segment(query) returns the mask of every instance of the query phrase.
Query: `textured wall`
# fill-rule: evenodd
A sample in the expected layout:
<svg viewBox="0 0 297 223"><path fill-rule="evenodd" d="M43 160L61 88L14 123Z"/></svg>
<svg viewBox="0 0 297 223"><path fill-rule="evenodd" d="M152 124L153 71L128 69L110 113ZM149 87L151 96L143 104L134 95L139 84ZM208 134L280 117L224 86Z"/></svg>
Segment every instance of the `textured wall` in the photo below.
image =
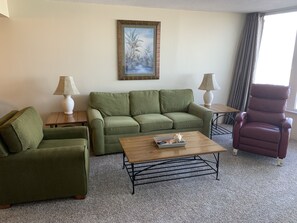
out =
<svg viewBox="0 0 297 223"><path fill-rule="evenodd" d="M59 81L59 74L72 75L81 94L74 97L76 104L76 110L86 109L89 91L112 91L116 92L143 89L178 88L193 88L195 95L195 102L203 103L202 97L204 92L197 89L205 72L214 72L221 89L214 92L215 102L226 103L229 91L236 52L245 16L244 14L201 12L174 10L100 5L96 4L41 0L9 0L9 6L10 18L0 17L0 115L13 108L20 108L31 105L35 106L44 118L52 111L62 111L60 104L62 96L52 95ZM160 80L118 81L117 75L116 19L161 21Z"/></svg>

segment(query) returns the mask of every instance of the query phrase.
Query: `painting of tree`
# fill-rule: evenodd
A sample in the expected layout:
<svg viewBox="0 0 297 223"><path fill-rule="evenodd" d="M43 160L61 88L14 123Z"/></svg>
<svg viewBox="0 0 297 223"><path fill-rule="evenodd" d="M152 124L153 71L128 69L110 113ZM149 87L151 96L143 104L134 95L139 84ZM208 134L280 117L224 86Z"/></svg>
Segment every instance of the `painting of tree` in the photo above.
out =
<svg viewBox="0 0 297 223"><path fill-rule="evenodd" d="M119 80L131 80L154 79L159 79L159 70L160 26L160 22L134 21L118 20L118 60Z"/></svg>
<svg viewBox="0 0 297 223"><path fill-rule="evenodd" d="M126 74L129 75L138 74L142 74L147 75L145 74L153 73L153 66L154 66L153 62L154 28L128 28L128 27L124 29L125 37L125 52Z"/></svg>

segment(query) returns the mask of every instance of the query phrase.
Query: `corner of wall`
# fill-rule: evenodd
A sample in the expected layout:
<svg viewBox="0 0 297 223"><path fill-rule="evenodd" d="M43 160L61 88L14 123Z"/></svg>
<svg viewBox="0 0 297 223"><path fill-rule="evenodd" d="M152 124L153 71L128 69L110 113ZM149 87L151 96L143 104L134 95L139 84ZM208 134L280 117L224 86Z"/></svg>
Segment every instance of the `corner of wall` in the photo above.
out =
<svg viewBox="0 0 297 223"><path fill-rule="evenodd" d="M3 17L1 16L9 17L9 12L8 7L7 0L0 0L0 16Z"/></svg>

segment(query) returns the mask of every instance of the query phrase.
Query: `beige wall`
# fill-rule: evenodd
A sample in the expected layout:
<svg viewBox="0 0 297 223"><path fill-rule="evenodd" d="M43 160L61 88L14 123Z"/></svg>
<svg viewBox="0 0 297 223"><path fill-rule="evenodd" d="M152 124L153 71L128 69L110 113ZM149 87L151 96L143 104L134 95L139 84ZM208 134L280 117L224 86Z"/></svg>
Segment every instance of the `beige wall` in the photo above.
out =
<svg viewBox="0 0 297 223"><path fill-rule="evenodd" d="M12 108L21 108L32 105L40 112L44 119L52 111L61 111L60 103L62 96L53 95L60 75L64 74L73 76L81 95L73 97L76 102L76 110L86 109L89 91L125 91L141 89L178 88L193 88L195 96L195 102L203 103L202 97L204 92L197 89L205 72L214 72L221 89L214 92L214 102L226 103L231 82L234 60L245 16L241 14L201 12L174 10L88 4L43 0L9 0L9 6L10 18L0 17L0 115L2 115ZM117 81L117 72L116 19L133 20L142 20L161 21L161 55L160 80L128 81Z"/></svg>

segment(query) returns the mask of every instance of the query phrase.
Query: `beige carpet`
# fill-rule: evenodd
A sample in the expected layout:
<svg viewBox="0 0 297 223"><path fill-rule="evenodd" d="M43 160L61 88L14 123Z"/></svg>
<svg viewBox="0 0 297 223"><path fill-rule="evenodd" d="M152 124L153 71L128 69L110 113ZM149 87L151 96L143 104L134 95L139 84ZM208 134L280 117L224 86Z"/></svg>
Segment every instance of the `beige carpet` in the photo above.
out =
<svg viewBox="0 0 297 223"><path fill-rule="evenodd" d="M97 157L90 157L91 168L88 197L84 200L63 199L14 205L9 209L0 210L0 222L10 223L27 222L33 223L56 222L70 223L75 222L122 222L201 222L205 223L224 222L257 222L278 223L297 222L297 141L290 141L288 154L282 167L276 166L276 159L243 152L239 152L237 157L232 156L232 140L230 135L214 136L214 140L229 150L221 155L220 172L220 181L215 180L215 176L206 176L146 185L137 187L134 195L131 195L131 184L126 171L121 169L122 159L122 154Z"/></svg>

